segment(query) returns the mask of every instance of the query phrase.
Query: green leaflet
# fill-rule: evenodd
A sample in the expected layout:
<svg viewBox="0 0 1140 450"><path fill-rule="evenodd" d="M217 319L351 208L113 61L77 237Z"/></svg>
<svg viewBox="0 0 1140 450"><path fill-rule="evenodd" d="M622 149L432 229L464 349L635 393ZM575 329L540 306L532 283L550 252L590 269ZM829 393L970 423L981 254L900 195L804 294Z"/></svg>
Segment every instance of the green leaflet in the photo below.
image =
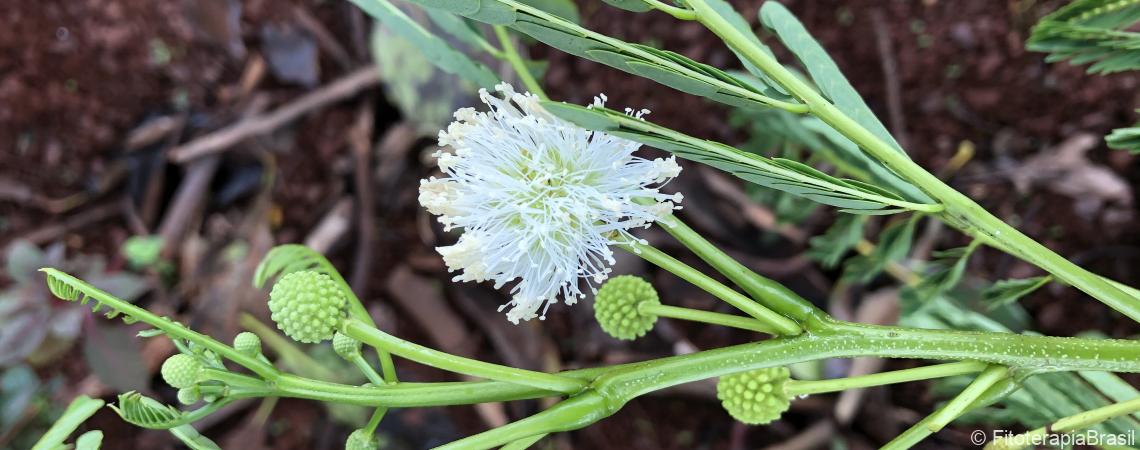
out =
<svg viewBox="0 0 1140 450"><path fill-rule="evenodd" d="M97 430L93 430L84 433L77 438L75 445L75 450L99 450L102 445L103 435L102 431Z"/></svg>
<svg viewBox="0 0 1140 450"><path fill-rule="evenodd" d="M691 78L665 67L651 63L639 61L629 61L625 64L637 75L654 80L660 83L677 90L698 96L707 97L711 96L717 92L716 87L703 81Z"/></svg>
<svg viewBox="0 0 1140 450"><path fill-rule="evenodd" d="M482 22L506 25L543 43L568 53L658 81L663 84L716 101L737 106L753 108L775 104L785 108L796 108L802 106L768 82L748 83L713 67L697 62L678 54L613 39L580 27L570 20L559 16L563 10L549 4L551 0L469 0L452 4L439 0L410 0L419 5L438 8ZM353 0L371 14L377 15L376 0ZM632 2L617 2L621 6L633 6Z"/></svg>
<svg viewBox="0 0 1140 450"><path fill-rule="evenodd" d="M554 115L588 129L602 131L669 151L683 158L699 162L727 172L752 183L790 193L824 204L852 210L881 210L889 206L924 209L932 205L918 205L904 201L896 194L858 181L837 178L795 161L769 158L745 152L720 143L694 138L609 109L594 107L589 108L557 102L545 102L544 107Z"/></svg>
<svg viewBox="0 0 1140 450"><path fill-rule="evenodd" d="M31 450L52 450L65 447L64 443L68 436L87 420L103 407L104 403L101 399L94 399L82 394L71 402L61 416L40 438L33 446Z"/></svg>
<svg viewBox="0 0 1140 450"><path fill-rule="evenodd" d="M526 34L539 41L573 55L590 59L587 50L612 48L606 44L562 30L549 26L544 23L530 21L537 18L527 17L516 22L510 26L516 30Z"/></svg>
<svg viewBox="0 0 1140 450"><path fill-rule="evenodd" d="M464 17L434 8L422 8L432 22L440 29L473 48L481 48L490 45L482 34Z"/></svg>
<svg viewBox="0 0 1140 450"><path fill-rule="evenodd" d="M901 153L905 153L882 123L878 120L859 94L850 84L834 62L794 15L789 12L784 6L774 1L769 1L764 3L760 10L760 18L764 26L776 34L784 45L796 55L822 93L832 101L836 107L869 131Z"/></svg>
<svg viewBox="0 0 1140 450"><path fill-rule="evenodd" d="M921 301L927 301L948 292L959 284L965 274L966 266L970 257L980 243L978 240L967 246L934 252L932 260L927 263L926 272L919 284L912 288L907 288L911 294ZM995 305L991 310L1001 305Z"/></svg>
<svg viewBox="0 0 1140 450"><path fill-rule="evenodd" d="M885 269L888 264L903 260L909 252L912 244L917 217L897 221L889 225L880 233L879 242L874 251L867 255L854 256L845 263L843 279L854 282L865 283L871 280Z"/></svg>
<svg viewBox="0 0 1140 450"><path fill-rule="evenodd" d="M607 115L598 113L592 109L584 108L577 105L572 105L561 102L544 102L543 107L549 112L565 120L570 121L588 129L601 131L614 130L620 128L620 123L614 120L610 119Z"/></svg>
<svg viewBox="0 0 1140 450"><path fill-rule="evenodd" d="M543 10L557 16L575 23L580 23L580 18L577 6L572 0L519 0L520 2Z"/></svg>
<svg viewBox="0 0 1140 450"><path fill-rule="evenodd" d="M1116 129L1111 132L1106 138L1106 142L1110 148L1121 150L1125 150L1135 154L1140 154L1140 123L1133 127Z"/></svg>
<svg viewBox="0 0 1140 450"><path fill-rule="evenodd" d="M993 307L1015 302L1026 295L1047 284L1052 280L1052 276L1040 276L1031 278L1019 279L1002 280L995 283L983 292L983 301L989 304Z"/></svg>
<svg viewBox="0 0 1140 450"><path fill-rule="evenodd" d="M828 228L824 234L813 237L809 240L810 247L806 252L808 256L817 261L826 268L834 268L841 260L844 255L863 239L864 227L866 223L865 219L856 215L846 214L838 216L833 224Z"/></svg>
<svg viewBox="0 0 1140 450"><path fill-rule="evenodd" d="M772 55L771 50L759 40L746 20L726 0L705 0L706 4L722 17L733 27L745 35L752 44L766 53ZM772 97L786 100L792 98L783 87L771 80L769 76L750 62L738 52L733 49L738 58L749 72L759 79L759 81L771 91Z"/></svg>
<svg viewBox="0 0 1140 450"><path fill-rule="evenodd" d="M119 395L118 404L110 406L123 420L136 426L149 429L168 429L190 423L191 419L185 415L178 409L132 391Z"/></svg>
<svg viewBox="0 0 1140 450"><path fill-rule="evenodd" d="M469 58L449 45L442 39L429 32L387 0L350 0L371 16L380 21L398 35L417 47L425 58L445 72L452 73L483 87L491 87L499 82L499 78L485 66ZM491 17L502 13L498 8L485 11ZM423 2L428 7L433 2ZM513 10L508 9L512 15L513 23Z"/></svg>
<svg viewBox="0 0 1140 450"><path fill-rule="evenodd" d="M622 9L635 12L644 12L653 10L653 7L641 0L602 0L606 3L612 6Z"/></svg>
<svg viewBox="0 0 1140 450"><path fill-rule="evenodd" d="M1140 20L1140 2L1112 0L1077 0L1045 17L1033 29L1026 46L1028 50L1049 53L1046 61L1053 62L1068 60L1075 65L1091 64L1087 71L1091 73L1109 73L1140 69L1140 33L1128 30Z"/></svg>

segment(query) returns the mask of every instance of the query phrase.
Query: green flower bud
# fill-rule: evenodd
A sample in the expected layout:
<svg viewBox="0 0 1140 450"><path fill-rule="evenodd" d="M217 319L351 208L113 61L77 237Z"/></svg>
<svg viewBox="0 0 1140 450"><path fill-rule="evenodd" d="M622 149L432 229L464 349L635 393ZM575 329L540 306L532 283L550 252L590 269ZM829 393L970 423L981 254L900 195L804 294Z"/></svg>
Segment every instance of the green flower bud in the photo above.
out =
<svg viewBox="0 0 1140 450"><path fill-rule="evenodd" d="M339 332L334 334L333 341L333 349L337 354L346 360L350 360L361 355L361 343L358 341L350 337Z"/></svg>
<svg viewBox="0 0 1140 450"><path fill-rule="evenodd" d="M233 346L238 352L248 356L252 356L254 357L260 355L262 350L260 338L255 334L251 332L240 332L234 339Z"/></svg>
<svg viewBox="0 0 1140 450"><path fill-rule="evenodd" d="M754 425L766 424L779 418L790 406L790 399L785 389L785 383L790 379L790 371L785 367L773 367L740 373L720 378L717 384L717 397L732 417L741 422Z"/></svg>
<svg viewBox="0 0 1140 450"><path fill-rule="evenodd" d="M183 388L178 390L177 397L179 402L185 405L192 405L200 401L202 398L201 392L197 386L191 386L193 387Z"/></svg>
<svg viewBox="0 0 1140 450"><path fill-rule="evenodd" d="M352 432L347 439L345 446L345 450L377 450L380 445L379 441L376 437L362 429L359 429Z"/></svg>
<svg viewBox="0 0 1140 450"><path fill-rule="evenodd" d="M344 318L347 300L340 288L328 275L313 271L291 272L280 278L272 289L268 303L272 319L285 334L294 340L305 343L316 343L331 339Z"/></svg>
<svg viewBox="0 0 1140 450"><path fill-rule="evenodd" d="M183 354L177 354L167 359L163 364L160 370L162 376L166 383L175 388L181 389L193 387L198 383L201 372L203 368L201 362L195 358L191 356Z"/></svg>
<svg viewBox="0 0 1140 450"><path fill-rule="evenodd" d="M624 275L615 277L605 282L596 294L595 305L595 318L606 333L615 338L625 340L632 340L642 336L647 332L652 329L657 319L657 315L643 314L638 310L638 305L644 302L656 305L660 303L658 295L650 283L637 276Z"/></svg>

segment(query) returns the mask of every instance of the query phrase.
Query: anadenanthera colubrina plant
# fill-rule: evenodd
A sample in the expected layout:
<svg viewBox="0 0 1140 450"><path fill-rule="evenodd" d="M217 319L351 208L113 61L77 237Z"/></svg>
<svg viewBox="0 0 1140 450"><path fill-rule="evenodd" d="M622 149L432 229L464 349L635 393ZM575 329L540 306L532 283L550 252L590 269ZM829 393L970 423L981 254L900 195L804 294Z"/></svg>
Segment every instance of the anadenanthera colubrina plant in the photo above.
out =
<svg viewBox="0 0 1140 450"><path fill-rule="evenodd" d="M259 337L243 332L230 346L112 296L58 269L44 269L51 292L65 301L94 302L94 309L154 327L143 335L171 338L180 352L163 363L161 373L184 404L200 406L187 412L134 393L123 394L115 408L125 420L146 428L170 429L194 448L215 448L189 425L241 398L288 397L376 408L369 423L349 436L346 449L377 449L376 428L388 409L549 398L560 399L541 413L439 447L444 449L525 448L554 433L582 428L610 416L633 398L684 383L719 377L717 395L727 412L742 423L763 424L779 418L796 397L857 388L968 375L973 379L950 400L884 446L891 449L908 448L967 413L1010 398L1035 378L1065 372L1140 372L1140 341L870 325L837 320L785 287L754 272L707 241L674 214L685 202L680 194L664 194L659 188L682 172L675 158L646 160L633 154L644 144L729 173L749 182L839 209L848 223L871 216L900 215L943 221L974 240L957 258L985 245L1008 253L1047 271L1048 276L1002 284L1004 295L1012 298L1053 281L1073 286L1130 319L1140 320L1140 292L1081 268L1010 226L912 161L886 130L803 26L781 5L770 0L760 9L760 22L797 58L804 74L781 63L726 0L605 0L613 6L639 12L657 11L707 27L737 54L747 72L727 72L674 53L598 34L575 23L559 1L485 0L413 0L439 28L510 64L530 92L520 94L481 65L453 49L387 0L353 0L357 5L415 45L439 68L498 92L479 91L488 109L462 108L439 138L441 150L435 154L442 176L422 181L419 202L448 229L462 231L457 243L438 249L456 280L511 286L506 318L514 322L543 318L551 305L593 297L598 326L615 338L630 340L643 336L661 317L738 328L769 336L750 343L640 362L551 373L536 372L455 356L381 332L333 266L322 256L302 246L283 245L267 254L255 276L256 287L273 282L268 304L273 321L289 338L302 343L327 342L370 381L362 387L309 378L280 370L262 354ZM651 123L643 111L607 109L604 94L585 107L548 100L510 35L520 32L557 49L656 81L683 92L746 110L775 111L810 120L836 145L820 155L851 178L836 177L794 160L763 157ZM662 304L653 286L636 276L610 276L614 249L628 252L670 272L739 310L740 315L701 311ZM793 380L786 366L800 362L861 356L930 360L932 365L840 379ZM1020 437L1079 430L1140 411L1140 399L1123 399L1062 419ZM659 226L731 283L733 288L634 237L635 228ZM482 381L411 383L399 380L393 358L404 358ZM1110 13L1140 18L1140 1L1081 1L1089 21ZM61 432L48 433L43 449L62 442L76 415L67 415ZM1007 438L990 441L991 448L1019 448L1029 441ZM377 352L379 369L365 359L364 346ZM86 400L75 408L79 417L93 405ZM918 280L917 286L937 286L938 281ZM492 32L499 45L484 39Z"/></svg>

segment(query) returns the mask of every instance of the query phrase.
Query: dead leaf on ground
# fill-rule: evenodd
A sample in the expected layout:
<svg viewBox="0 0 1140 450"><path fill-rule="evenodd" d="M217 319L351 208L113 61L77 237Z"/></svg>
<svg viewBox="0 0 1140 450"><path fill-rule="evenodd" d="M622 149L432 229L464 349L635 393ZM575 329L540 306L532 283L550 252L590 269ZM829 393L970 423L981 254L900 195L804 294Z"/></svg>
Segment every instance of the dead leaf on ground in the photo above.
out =
<svg viewBox="0 0 1140 450"><path fill-rule="evenodd" d="M1130 210L1133 203L1131 188L1124 178L1107 167L1093 163L1087 157L1088 151L1098 146L1102 141L1099 137L1083 132L1065 140L1059 144L1028 159L1012 170L1009 176L1015 187L1023 195L1029 195L1033 186L1043 186L1057 193L1073 198L1075 211L1086 220L1094 221L1103 210L1106 215L1120 208Z"/></svg>

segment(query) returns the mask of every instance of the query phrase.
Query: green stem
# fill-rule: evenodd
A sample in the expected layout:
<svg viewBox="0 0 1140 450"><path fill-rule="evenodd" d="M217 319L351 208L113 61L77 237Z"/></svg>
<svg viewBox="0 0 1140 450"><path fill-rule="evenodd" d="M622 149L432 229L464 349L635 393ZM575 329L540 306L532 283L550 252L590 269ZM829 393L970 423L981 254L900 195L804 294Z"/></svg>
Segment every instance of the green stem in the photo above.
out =
<svg viewBox="0 0 1140 450"><path fill-rule="evenodd" d="M505 26L499 25L495 25L493 28L496 35L503 50L503 55L514 70L529 92L537 96L543 100L548 100L548 97L542 88L540 84L526 66Z"/></svg>
<svg viewBox="0 0 1140 450"><path fill-rule="evenodd" d="M63 414L41 437L33 446L31 450L50 450L62 447L68 436L73 432L85 421L97 412L104 405L104 401L86 396L80 396L71 402Z"/></svg>
<svg viewBox="0 0 1140 450"><path fill-rule="evenodd" d="M984 363L972 361L962 361L873 374L835 379L819 380L790 380L785 386L786 392L791 396L844 391L851 389L861 388L947 377L979 372L985 369L988 365Z"/></svg>
<svg viewBox="0 0 1140 450"><path fill-rule="evenodd" d="M240 353L233 348L206 335L194 331L168 318L158 316L145 309L118 298L62 271L52 268L39 269L49 277L49 288L52 282L51 278L63 283L106 306L130 317L148 324L161 331L173 340L181 339L193 342L219 355L252 371L264 379L271 379L279 375L279 371L268 363L251 356ZM78 297L64 300L77 301Z"/></svg>
<svg viewBox="0 0 1140 450"><path fill-rule="evenodd" d="M542 439L549 435L547 433L543 433L514 441L504 446L499 450L525 450Z"/></svg>
<svg viewBox="0 0 1140 450"><path fill-rule="evenodd" d="M426 365L453 372L477 377L514 383L526 386L569 394L581 391L587 385L583 381L547 373L526 370L460 357L435 350L392 336L353 318L347 318L341 330L345 335L369 345L386 350L391 353Z"/></svg>
<svg viewBox="0 0 1140 450"><path fill-rule="evenodd" d="M230 387L237 388L261 389L265 388L266 383L261 379L241 374L219 369L209 368L202 369L201 377L203 380L218 381Z"/></svg>
<svg viewBox="0 0 1140 450"><path fill-rule="evenodd" d="M369 421L363 429L370 436L374 434L380 423L386 414L388 408L384 407L380 407L375 409Z"/></svg>
<svg viewBox="0 0 1140 450"><path fill-rule="evenodd" d="M976 378L958 395L931 415L930 420L924 425L932 432L938 432L952 421L967 411L975 401L981 397L984 393L1003 379L1008 376L1008 368L1004 366L994 365L987 368Z"/></svg>
<svg viewBox="0 0 1140 450"><path fill-rule="evenodd" d="M944 330L925 330L836 322L825 328L798 336L775 339L648 361L609 371L599 376L592 384L593 388L616 401L624 401L649 392L689 382L752 370L826 358L845 358L865 356L953 361L977 361L1017 368L1047 368L1054 371L1093 370L1097 371L1140 372L1140 342L1130 340L1090 339L1032 336L1005 333Z"/></svg>
<svg viewBox="0 0 1140 450"><path fill-rule="evenodd" d="M719 325L771 334L777 334L776 330L771 326L753 318L732 315L652 303L643 302L638 305L638 312L644 315L654 315L662 317Z"/></svg>
<svg viewBox="0 0 1140 450"><path fill-rule="evenodd" d="M799 325L795 322L754 301L697 270L649 245L635 242L630 244L621 245L622 248L672 273L737 308L743 312L772 327L782 335L797 335L803 332Z"/></svg>
<svg viewBox="0 0 1140 450"><path fill-rule="evenodd" d="M436 450L482 450L500 446L536 435L576 429L586 426L610 415L616 410L601 396L594 392L587 392L565 400L542 412L518 421L477 434L436 448Z"/></svg>
<svg viewBox="0 0 1140 450"><path fill-rule="evenodd" d="M779 283L755 273L711 243L675 216L671 215L662 218L657 221L665 230L699 257L742 289L753 298L775 311L803 323L815 323L826 317L825 313L797 294Z"/></svg>
<svg viewBox="0 0 1140 450"><path fill-rule="evenodd" d="M383 375L383 379L388 383L397 383L398 381L395 365L390 353L386 351L377 350L377 352L381 366L381 371Z"/></svg>
<svg viewBox="0 0 1140 450"><path fill-rule="evenodd" d="M909 449L933 433L928 426L931 420L932 416L927 416L897 436L879 449L882 450L904 450Z"/></svg>
<svg viewBox="0 0 1140 450"><path fill-rule="evenodd" d="M946 411L950 404L963 399L973 397L965 408L955 414L950 419L951 421L967 411L990 405L1019 388L1008 377L1001 379L979 394L969 393L965 390L933 414L928 415L883 446L881 450L905 450L912 447L936 431L933 427L939 413Z"/></svg>
<svg viewBox="0 0 1140 450"><path fill-rule="evenodd" d="M704 0L687 0L687 4L697 13L700 22L720 37L732 48L807 105L811 113L851 140L895 172L921 189L944 206L943 217L963 231L976 237L983 236L1001 243L1012 254L1045 270L1134 320L1140 321L1140 300L1125 293L1100 277L1067 260L994 216L968 197L951 187L852 119L825 98L805 81L780 64L775 57L752 43L748 37L734 27Z"/></svg>
<svg viewBox="0 0 1140 450"><path fill-rule="evenodd" d="M1087 411L1060 419L1047 426L1035 429L1019 435L1006 436L996 439L986 446L984 450L1018 450L1026 448L1038 438L1057 433L1065 433L1084 429L1116 417L1127 415L1140 411L1140 398L1135 399Z"/></svg>
<svg viewBox="0 0 1140 450"><path fill-rule="evenodd" d="M691 10L670 5L658 0L642 0L644 1L655 9L666 13L680 20L685 20L687 21L696 19L696 14Z"/></svg>
<svg viewBox="0 0 1140 450"><path fill-rule="evenodd" d="M284 397L314 400L331 403L378 407L403 408L445 406L531 399L562 395L558 392L532 388L504 382L486 382L407 383L391 384L380 386L353 386L327 382L284 374L274 385L275 391L273 395Z"/></svg>
<svg viewBox="0 0 1140 450"><path fill-rule="evenodd" d="M357 367L374 386L381 386L387 384L385 380L380 376L364 358L361 354L355 354L351 359L352 364Z"/></svg>

